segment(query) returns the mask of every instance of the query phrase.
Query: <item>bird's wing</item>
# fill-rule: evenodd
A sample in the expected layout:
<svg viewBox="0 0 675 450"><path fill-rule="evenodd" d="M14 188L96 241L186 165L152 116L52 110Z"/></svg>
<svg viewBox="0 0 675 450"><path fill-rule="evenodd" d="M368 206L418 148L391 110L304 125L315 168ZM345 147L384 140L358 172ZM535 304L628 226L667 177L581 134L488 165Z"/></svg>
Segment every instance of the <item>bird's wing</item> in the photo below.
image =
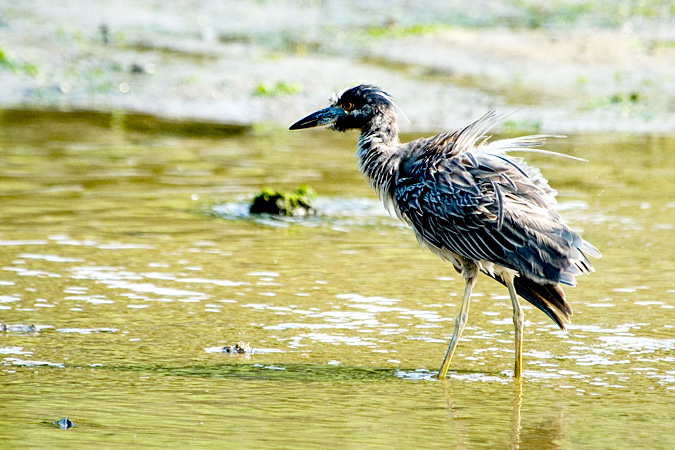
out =
<svg viewBox="0 0 675 450"><path fill-rule="evenodd" d="M491 140L488 131L506 117L494 111L490 111L464 128L454 133L446 133L427 139L424 145L428 148L440 150L447 159L461 153L469 153L475 155L489 155L499 158L528 177L530 181L538 187L550 205L555 204L556 191L549 186L548 182L537 168L528 165L523 158L507 156L508 152L527 152L538 153L571 159L585 162L586 160L568 155L541 149L547 138L565 138L561 135L532 135L500 140Z"/></svg>
<svg viewBox="0 0 675 450"><path fill-rule="evenodd" d="M426 164L427 170L409 177L402 177L397 181L393 197L397 211L412 227L421 241L442 253L448 251L474 261L486 261L515 270L520 274L537 282L574 284L574 276L592 270L592 266L579 250L584 242L579 235L570 230L549 205L547 192L530 179L528 175L503 158L485 153L461 152L450 158L438 158Z"/></svg>
<svg viewBox="0 0 675 450"><path fill-rule="evenodd" d="M520 275L513 280L517 293L548 315L563 329L573 313L558 283L574 285L576 275L594 271L583 252L599 258L598 250L569 229L553 209L556 194L538 169L526 164L523 159L509 156L509 151L533 151L552 153L537 149L547 136L529 136L505 140L489 141L485 134L501 117L491 112L462 130L408 143L400 167L400 172L391 194L398 215L414 229L418 240L442 256L450 254L474 261L484 261L515 270ZM483 270L501 283L507 282L498 273L490 272L491 264L481 264ZM456 257L445 256L456 264Z"/></svg>

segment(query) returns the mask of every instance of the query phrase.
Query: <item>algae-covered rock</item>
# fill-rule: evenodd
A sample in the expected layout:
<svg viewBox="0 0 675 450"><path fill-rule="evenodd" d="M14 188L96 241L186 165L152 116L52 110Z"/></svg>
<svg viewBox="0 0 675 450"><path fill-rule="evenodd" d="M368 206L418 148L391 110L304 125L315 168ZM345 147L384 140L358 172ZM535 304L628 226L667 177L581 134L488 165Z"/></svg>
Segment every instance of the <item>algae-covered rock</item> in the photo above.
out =
<svg viewBox="0 0 675 450"><path fill-rule="evenodd" d="M283 193L271 188L264 188L253 200L250 209L251 214L259 214L264 213L277 215L294 216L315 215L315 209L312 204L313 201L316 197L315 191L310 187L302 185L294 193Z"/></svg>

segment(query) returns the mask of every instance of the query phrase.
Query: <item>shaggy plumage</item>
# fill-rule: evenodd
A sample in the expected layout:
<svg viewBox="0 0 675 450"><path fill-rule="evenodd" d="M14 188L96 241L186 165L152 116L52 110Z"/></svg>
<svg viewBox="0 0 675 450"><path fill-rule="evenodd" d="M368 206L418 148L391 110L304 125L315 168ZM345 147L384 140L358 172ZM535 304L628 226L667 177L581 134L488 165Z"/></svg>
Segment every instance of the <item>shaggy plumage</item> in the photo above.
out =
<svg viewBox="0 0 675 450"><path fill-rule="evenodd" d="M537 169L526 164L524 160L507 155L511 151L532 151L552 153L537 149L548 136L529 136L490 142L485 133L502 117L491 111L461 130L400 144L395 106L392 97L374 85L360 85L345 90L332 97L330 106L298 121L291 129L326 125L337 131L360 129L357 154L359 168L387 207L412 228L421 244L452 264L465 278L467 285L461 310L450 346L439 375L443 377L466 322L471 291L479 270L508 287L513 305L516 330L516 376L520 376L523 316L516 293L545 313L563 329L570 320L572 310L560 285L575 286L575 277L595 270L584 254L600 258L600 252L568 227L554 209L556 193Z"/></svg>

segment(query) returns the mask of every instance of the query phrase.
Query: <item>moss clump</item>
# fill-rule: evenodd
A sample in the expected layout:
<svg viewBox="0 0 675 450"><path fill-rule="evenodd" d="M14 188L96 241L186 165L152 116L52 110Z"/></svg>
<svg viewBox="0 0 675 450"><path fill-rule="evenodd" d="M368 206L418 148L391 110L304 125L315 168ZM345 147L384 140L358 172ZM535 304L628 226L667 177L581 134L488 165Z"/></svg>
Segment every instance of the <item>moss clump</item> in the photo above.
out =
<svg viewBox="0 0 675 450"><path fill-rule="evenodd" d="M293 193L283 193L271 188L264 188L253 200L249 211L253 214L259 214L264 213L269 214L289 216L301 216L314 215L316 211L312 204L313 200L317 197L314 191L311 187L305 186L301 186Z"/></svg>

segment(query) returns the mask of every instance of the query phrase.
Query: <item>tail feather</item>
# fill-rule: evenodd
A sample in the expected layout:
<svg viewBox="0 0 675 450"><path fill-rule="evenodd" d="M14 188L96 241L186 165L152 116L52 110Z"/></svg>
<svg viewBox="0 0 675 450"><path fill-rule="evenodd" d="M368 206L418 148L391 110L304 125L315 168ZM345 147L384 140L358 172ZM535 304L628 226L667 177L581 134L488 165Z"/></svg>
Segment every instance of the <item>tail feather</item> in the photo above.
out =
<svg viewBox="0 0 675 450"><path fill-rule="evenodd" d="M571 317L573 313L571 306L567 303L563 289L557 284L541 284L527 278L521 277L514 277L514 284L517 294L548 315L561 329L566 330L565 323L571 323ZM506 286L505 281L496 274L495 279Z"/></svg>

